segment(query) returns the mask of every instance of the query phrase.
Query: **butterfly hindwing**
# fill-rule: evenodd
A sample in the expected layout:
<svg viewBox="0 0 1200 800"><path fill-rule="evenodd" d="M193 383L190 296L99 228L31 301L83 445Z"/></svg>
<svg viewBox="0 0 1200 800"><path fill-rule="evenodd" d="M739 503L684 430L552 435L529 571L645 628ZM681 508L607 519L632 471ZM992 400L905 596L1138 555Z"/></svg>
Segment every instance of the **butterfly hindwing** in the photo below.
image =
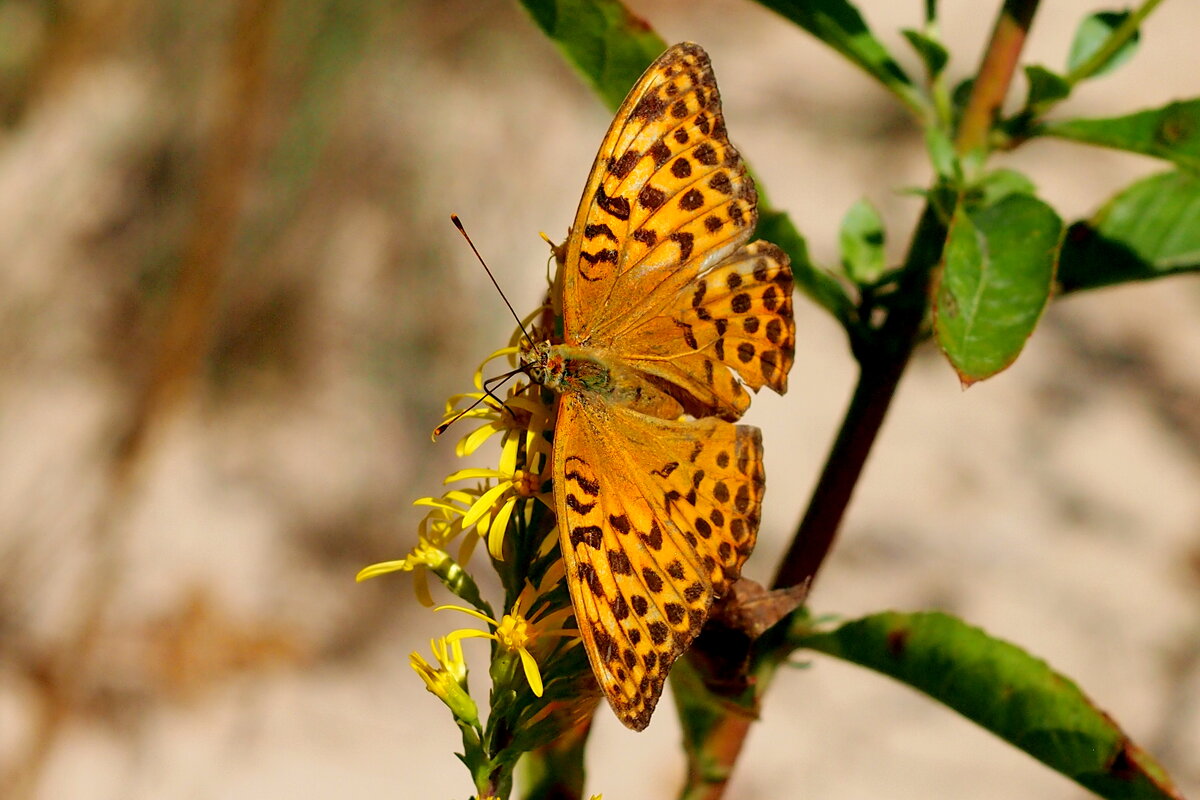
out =
<svg viewBox="0 0 1200 800"><path fill-rule="evenodd" d="M594 672L613 709L626 725L638 731L648 724L670 666L698 634L715 599L725 594L755 543L763 486L759 430L711 418L697 421L667 421L567 392L560 401L554 448L554 474L561 545L570 580L577 619Z"/></svg>
<svg viewBox="0 0 1200 800"><path fill-rule="evenodd" d="M684 407L696 417L714 415L730 420L738 420L751 401L742 383L756 391L766 385L781 394L787 390L787 376L793 362L795 332L792 311L792 275L786 254L774 245L759 241L743 247L726 260L701 273L662 314L649 319L623 337L620 358L633 367L680 387L691 399Z"/></svg>

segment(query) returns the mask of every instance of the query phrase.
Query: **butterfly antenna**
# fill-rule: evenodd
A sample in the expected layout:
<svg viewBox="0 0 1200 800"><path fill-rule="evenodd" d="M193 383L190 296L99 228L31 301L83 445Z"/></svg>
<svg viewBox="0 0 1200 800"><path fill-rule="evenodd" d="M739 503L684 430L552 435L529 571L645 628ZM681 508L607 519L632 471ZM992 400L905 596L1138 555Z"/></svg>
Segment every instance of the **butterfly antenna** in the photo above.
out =
<svg viewBox="0 0 1200 800"><path fill-rule="evenodd" d="M490 378L484 382L482 387L485 394L469 406L458 413L453 417L437 426L431 435L434 441L452 425L482 403L487 398L491 398L504 410L515 418L515 414L508 406L506 402L502 400L493 393L489 385L498 381L502 382L523 371L523 368L518 368L506 373Z"/></svg>
<svg viewBox="0 0 1200 800"><path fill-rule="evenodd" d="M533 340L525 329L521 319L517 314L477 249L467 233L459 217L455 214L451 214L451 221L463 236L474 253L504 302L512 314L527 342L532 345Z"/></svg>

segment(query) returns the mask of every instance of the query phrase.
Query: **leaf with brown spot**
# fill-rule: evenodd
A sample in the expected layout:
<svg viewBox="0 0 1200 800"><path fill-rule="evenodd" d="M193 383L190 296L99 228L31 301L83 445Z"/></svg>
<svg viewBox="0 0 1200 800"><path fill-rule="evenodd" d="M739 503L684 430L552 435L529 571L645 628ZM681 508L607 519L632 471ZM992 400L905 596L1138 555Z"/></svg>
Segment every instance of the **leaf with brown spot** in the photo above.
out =
<svg viewBox="0 0 1200 800"><path fill-rule="evenodd" d="M877 671L909 685L949 707L1102 797L1156 800L1183 800L1164 768L1132 742L1111 717L1099 708L1070 680L1024 650L941 612L905 614L892 612L869 616L824 632L802 634L792 639L795 646L821 652Z"/></svg>

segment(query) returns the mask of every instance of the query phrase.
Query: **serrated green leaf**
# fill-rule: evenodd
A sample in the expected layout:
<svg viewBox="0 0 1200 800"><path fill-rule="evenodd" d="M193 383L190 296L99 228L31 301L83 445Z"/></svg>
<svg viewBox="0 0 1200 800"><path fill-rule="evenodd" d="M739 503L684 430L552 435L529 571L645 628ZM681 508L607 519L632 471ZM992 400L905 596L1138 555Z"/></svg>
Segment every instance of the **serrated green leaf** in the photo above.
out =
<svg viewBox="0 0 1200 800"><path fill-rule="evenodd" d="M1025 105L1029 108L1038 108L1050 104L1068 97L1072 88L1070 83L1063 77L1043 67L1036 65L1028 65L1024 69L1028 83L1028 94Z"/></svg>
<svg viewBox="0 0 1200 800"><path fill-rule="evenodd" d="M942 44L922 32L912 29L903 29L902 33L922 60L931 79L935 78L941 74L949 60L949 53Z"/></svg>
<svg viewBox="0 0 1200 800"><path fill-rule="evenodd" d="M886 270L885 233L882 219L873 205L867 199L860 199L849 208L842 221L839 233L843 267L847 276L858 284L872 284Z"/></svg>
<svg viewBox="0 0 1200 800"><path fill-rule="evenodd" d="M910 78L871 31L856 7L844 0L758 0L762 5L775 11L826 43L883 84L913 111L923 115L927 103Z"/></svg>
<svg viewBox="0 0 1200 800"><path fill-rule="evenodd" d="M1200 176L1185 171L1170 171L1140 180L1116 195L1090 220L1076 222L1068 229L1061 255L1058 279L1063 291L1075 291L1135 280L1151 279L1181 272L1200 270Z"/></svg>
<svg viewBox="0 0 1200 800"><path fill-rule="evenodd" d="M520 0L522 4L534 20L599 94L610 109L615 110L650 63L667 48L666 42L643 20L635 15L617 0Z"/></svg>
<svg viewBox="0 0 1200 800"><path fill-rule="evenodd" d="M1037 133L1101 146L1125 150L1165 159L1192 170L1200 170L1200 98L1172 103L1158 109L1151 109L1120 117L1099 119L1075 119L1046 123Z"/></svg>
<svg viewBox="0 0 1200 800"><path fill-rule="evenodd" d="M934 330L938 342L965 385L990 377L1008 367L1018 356L1050 297L1062 228L1062 222L1052 208L1030 195L1012 194L992 206L970 211L960 204L953 217L941 263L934 278Z"/></svg>
<svg viewBox="0 0 1200 800"><path fill-rule="evenodd" d="M937 613L904 614L892 612L867 616L829 631L801 636L796 644L869 668L903 682L951 708L1069 778L1103 797L1126 800L1177 800L1181 798L1164 769L1154 759L1135 745L1112 718L1096 707L1072 681L1018 647L948 615Z"/></svg>
<svg viewBox="0 0 1200 800"><path fill-rule="evenodd" d="M1101 12L1084 17L1077 30L1068 55L1067 66L1068 72L1074 72L1084 65L1101 50L1117 30L1131 16L1129 11ZM1087 77L1094 77L1112 71L1129 60L1136 51L1141 32L1135 32L1131 37L1099 64L1088 71Z"/></svg>

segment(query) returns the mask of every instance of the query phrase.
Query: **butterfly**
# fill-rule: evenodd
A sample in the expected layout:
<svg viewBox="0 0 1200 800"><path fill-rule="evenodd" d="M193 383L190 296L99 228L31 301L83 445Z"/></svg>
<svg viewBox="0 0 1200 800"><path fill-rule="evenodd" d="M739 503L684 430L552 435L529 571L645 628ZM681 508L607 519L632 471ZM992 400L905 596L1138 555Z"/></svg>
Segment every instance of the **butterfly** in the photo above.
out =
<svg viewBox="0 0 1200 800"><path fill-rule="evenodd" d="M551 296L562 331L552 339L526 345L519 356L532 380L559 393L553 439L552 477L561 548L576 619L595 677L619 720L636 731L647 727L671 666L701 630L716 600L727 593L755 543L764 488L760 430L734 423L750 405L749 390L768 386L782 395L793 359L792 277L787 256L773 244L749 241L757 221L755 187L727 134L709 56L695 43L680 43L666 50L641 76L620 107L595 160L567 241L556 249L558 268Z"/></svg>

